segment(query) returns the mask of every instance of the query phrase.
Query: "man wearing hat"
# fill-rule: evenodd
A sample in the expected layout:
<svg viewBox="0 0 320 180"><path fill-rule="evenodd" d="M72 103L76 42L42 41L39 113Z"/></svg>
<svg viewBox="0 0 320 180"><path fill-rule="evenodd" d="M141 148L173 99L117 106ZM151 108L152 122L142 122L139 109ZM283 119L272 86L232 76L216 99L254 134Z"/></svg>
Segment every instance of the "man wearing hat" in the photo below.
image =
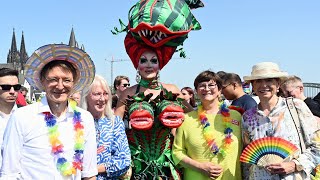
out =
<svg viewBox="0 0 320 180"><path fill-rule="evenodd" d="M33 53L26 63L26 67L25 76L30 85L45 92L46 96L39 102L33 104L16 110L9 121L7 130L4 135L4 141L2 149L3 159L3 164L0 174L1 178L8 179L73 179L77 180L84 179L94 179L97 174L96 161L96 144L94 122L93 118L90 113L77 107L75 101L68 101L68 98L72 92L82 90L85 86L89 86L94 79L95 69L94 65L90 57L83 51L77 48L61 44L49 44L41 47Z"/></svg>

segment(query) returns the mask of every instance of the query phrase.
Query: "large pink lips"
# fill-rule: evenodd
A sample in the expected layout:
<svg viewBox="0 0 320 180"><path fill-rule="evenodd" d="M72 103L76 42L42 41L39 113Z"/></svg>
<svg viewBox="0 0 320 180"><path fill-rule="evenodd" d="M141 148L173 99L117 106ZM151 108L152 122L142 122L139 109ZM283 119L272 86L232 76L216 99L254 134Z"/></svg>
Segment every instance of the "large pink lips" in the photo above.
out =
<svg viewBox="0 0 320 180"><path fill-rule="evenodd" d="M152 115L146 110L142 110L138 109L138 110L133 111L129 119L130 119L130 123L132 127L133 128L139 130L148 130L152 127L153 123L154 120Z"/></svg>
<svg viewBox="0 0 320 180"><path fill-rule="evenodd" d="M162 123L164 125L171 128L175 128L179 127L182 123L184 119L184 112L182 108L179 106L171 105L167 107L159 114L159 119Z"/></svg>

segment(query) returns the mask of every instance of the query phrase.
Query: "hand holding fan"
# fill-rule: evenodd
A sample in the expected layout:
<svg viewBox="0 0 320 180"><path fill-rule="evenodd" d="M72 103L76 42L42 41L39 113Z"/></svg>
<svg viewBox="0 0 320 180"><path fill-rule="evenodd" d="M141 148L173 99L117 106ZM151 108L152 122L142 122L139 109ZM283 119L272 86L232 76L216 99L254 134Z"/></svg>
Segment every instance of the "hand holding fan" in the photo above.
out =
<svg viewBox="0 0 320 180"><path fill-rule="evenodd" d="M268 165L272 163L280 163L282 162L291 155L298 151L298 148L290 142L281 138L277 137L266 137L264 138L258 139L249 144L243 151L240 157L240 161L243 162L251 164L255 164L259 166L264 166Z"/></svg>

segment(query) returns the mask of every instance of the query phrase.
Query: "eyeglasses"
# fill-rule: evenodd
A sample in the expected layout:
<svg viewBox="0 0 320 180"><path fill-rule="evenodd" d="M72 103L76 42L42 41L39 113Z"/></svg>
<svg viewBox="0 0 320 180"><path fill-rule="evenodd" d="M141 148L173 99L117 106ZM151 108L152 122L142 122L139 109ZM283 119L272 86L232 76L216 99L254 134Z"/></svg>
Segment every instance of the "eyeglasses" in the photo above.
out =
<svg viewBox="0 0 320 180"><path fill-rule="evenodd" d="M284 93L286 97L291 97L292 96L292 92L296 89L302 87L300 86L295 86L291 89L293 90L287 91L283 91L283 93Z"/></svg>
<svg viewBox="0 0 320 180"><path fill-rule="evenodd" d="M215 89L217 86L217 84L210 84L212 83L208 84L202 83L203 84L199 84L198 87L199 90L205 90L207 87L211 90Z"/></svg>
<svg viewBox="0 0 320 180"><path fill-rule="evenodd" d="M57 84L61 81L59 80L62 80L62 84L65 86L71 86L73 82L73 80L69 79L54 78L45 78L49 83L50 85L54 86L59 85Z"/></svg>
<svg viewBox="0 0 320 180"><path fill-rule="evenodd" d="M233 84L234 83L228 83L230 84L224 85L223 84L222 89L224 89Z"/></svg>
<svg viewBox="0 0 320 180"><path fill-rule="evenodd" d="M6 91L7 91L11 90L12 86L14 90L17 91L21 89L21 85L19 84L14 85L2 84L4 85L0 85L1 89L1 90Z"/></svg>
<svg viewBox="0 0 320 180"><path fill-rule="evenodd" d="M130 83L126 83L121 85L124 87L130 87Z"/></svg>

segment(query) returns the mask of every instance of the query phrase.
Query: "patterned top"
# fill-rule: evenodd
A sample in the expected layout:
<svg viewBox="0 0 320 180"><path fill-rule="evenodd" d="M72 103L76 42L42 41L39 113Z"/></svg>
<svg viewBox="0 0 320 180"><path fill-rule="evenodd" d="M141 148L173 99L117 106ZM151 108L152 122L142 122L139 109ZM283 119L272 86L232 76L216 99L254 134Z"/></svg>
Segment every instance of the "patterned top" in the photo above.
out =
<svg viewBox="0 0 320 180"><path fill-rule="evenodd" d="M98 120L95 120L96 135L97 145L97 164L104 164L106 168L106 173L98 174L97 179L98 180L112 179L116 179L123 174L129 169L131 161L130 155L130 151L127 138L125 132L124 124L122 120L119 116L115 116L114 123L106 117L104 117Z"/></svg>
<svg viewBox="0 0 320 180"><path fill-rule="evenodd" d="M244 144L246 145L254 140L268 136L279 137L289 141L298 147L301 152L299 137L293 120L284 98L279 97L279 99L275 107L271 110L269 115L265 116L263 111L262 111L257 108L253 108L245 112L243 116L242 128ZM309 179L309 174L319 161L320 155L320 149L319 145L320 141L320 133L315 131L320 129L318 124L310 111L304 102L298 99L294 99L294 103L296 107L299 117L301 126L304 134L305 134L304 139L307 149L305 153L298 155L295 159L304 167L304 172L300 173L304 179ZM290 174L285 176L273 175L269 174L266 170L255 165L252 165L249 170L243 172L245 179L264 180L270 179L275 180L281 179L286 180L291 180L295 179L294 174Z"/></svg>
<svg viewBox="0 0 320 180"><path fill-rule="evenodd" d="M174 162L177 164L183 159L187 156L196 161L201 162L211 162L215 164L219 164L223 169L223 174L216 179L221 180L236 180L241 179L241 171L239 159L241 151L241 126L240 128L241 117L240 113L234 110L230 110L230 117L234 120L231 126L233 130L232 137L233 141L230 145L229 149L227 149L227 153L226 157L223 157L219 154L215 155L210 151L205 139L203 135L203 128L198 119L198 111L193 111L185 115L185 119L183 123L177 130L173 146L172 154ZM223 123L222 115L220 114L215 115L211 114L206 114L209 121L211 125L215 140L220 148L222 144L225 137L224 131L225 127ZM184 180L209 180L210 178L206 176L202 173L198 171L194 170L190 168L185 168L183 173L184 177Z"/></svg>

